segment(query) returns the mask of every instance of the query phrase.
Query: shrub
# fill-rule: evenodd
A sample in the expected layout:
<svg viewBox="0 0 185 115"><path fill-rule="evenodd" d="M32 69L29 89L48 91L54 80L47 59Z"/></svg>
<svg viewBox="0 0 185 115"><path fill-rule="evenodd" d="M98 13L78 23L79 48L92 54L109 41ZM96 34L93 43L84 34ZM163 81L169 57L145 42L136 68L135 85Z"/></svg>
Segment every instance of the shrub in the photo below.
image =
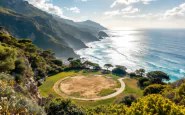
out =
<svg viewBox="0 0 185 115"><path fill-rule="evenodd" d="M4 72L12 70L15 68L15 63L14 65L15 61L15 60L17 53L15 50L15 49L9 47L5 47L0 44L0 72Z"/></svg>
<svg viewBox="0 0 185 115"><path fill-rule="evenodd" d="M13 87L7 86L2 85L2 83L0 83L0 109L1 107L0 112L0 114L5 115L3 114L10 115L20 114L23 115L33 114L36 115L46 115L46 114L43 108L39 106L33 101L25 97L20 94L16 93L12 88Z"/></svg>
<svg viewBox="0 0 185 115"><path fill-rule="evenodd" d="M104 105L98 106L94 108L91 109L91 108L87 110L87 115L126 115L127 108L128 107L123 104L115 104L113 105Z"/></svg>
<svg viewBox="0 0 185 115"><path fill-rule="evenodd" d="M153 94L160 94L166 86L159 84L152 84L154 85L150 85L145 88L143 92L144 95Z"/></svg>
<svg viewBox="0 0 185 115"><path fill-rule="evenodd" d="M25 72L26 68L27 68L23 58L20 58L16 60L15 63L15 67L14 71L15 73L23 75Z"/></svg>
<svg viewBox="0 0 185 115"><path fill-rule="evenodd" d="M85 111L81 108L76 105L70 100L65 100L57 99L53 101L52 101L46 109L48 113L48 115L85 115Z"/></svg>
<svg viewBox="0 0 185 115"><path fill-rule="evenodd" d="M128 106L131 106L132 102L135 102L136 101L136 97L133 95L127 95L129 96L125 96L120 103L122 103Z"/></svg>
<svg viewBox="0 0 185 115"><path fill-rule="evenodd" d="M185 112L183 108L182 110L182 107L176 105L168 99L166 99L160 95L156 95L152 94L154 95L149 95L145 97L138 100L136 101L138 102L132 103L132 104L130 108L128 109L127 114L128 115L155 115L153 114L158 115L184 115Z"/></svg>

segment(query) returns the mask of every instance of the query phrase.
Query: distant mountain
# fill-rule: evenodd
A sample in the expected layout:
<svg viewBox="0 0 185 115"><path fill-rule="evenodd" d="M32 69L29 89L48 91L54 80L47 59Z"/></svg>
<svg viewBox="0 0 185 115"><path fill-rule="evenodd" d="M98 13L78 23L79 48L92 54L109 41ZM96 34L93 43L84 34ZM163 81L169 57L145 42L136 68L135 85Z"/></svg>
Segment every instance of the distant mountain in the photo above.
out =
<svg viewBox="0 0 185 115"><path fill-rule="evenodd" d="M77 22L80 24L92 27L96 28L100 30L106 30L108 29L102 26L98 23L94 22L90 20L89 20L82 22Z"/></svg>
<svg viewBox="0 0 185 115"><path fill-rule="evenodd" d="M41 48L46 49L51 49L57 54L55 55L62 58L65 57L79 57L74 53L73 49L76 50L87 47L84 42L90 42L99 40L97 37L99 31L107 28L105 28L100 25L96 23L91 21L83 22L78 22L78 23L68 20L53 16L37 8L30 4L26 1L20 0L0 0L0 7L1 5L0 12L0 26L4 26L7 28L9 28L13 35L19 38L27 38L32 39L34 44Z"/></svg>
<svg viewBox="0 0 185 115"><path fill-rule="evenodd" d="M68 24L76 27L82 30L82 31L86 31L93 34L94 36L98 37L98 34L100 30L106 30L108 29L104 27L97 23L90 20L89 20L82 22L75 22L71 20L65 19L60 19L60 21L61 21Z"/></svg>

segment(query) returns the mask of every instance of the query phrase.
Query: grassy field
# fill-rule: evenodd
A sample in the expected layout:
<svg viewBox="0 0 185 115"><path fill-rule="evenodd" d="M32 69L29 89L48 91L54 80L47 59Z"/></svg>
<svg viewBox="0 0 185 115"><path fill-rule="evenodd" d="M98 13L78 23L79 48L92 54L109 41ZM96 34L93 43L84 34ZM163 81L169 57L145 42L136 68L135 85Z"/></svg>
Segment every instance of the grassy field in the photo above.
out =
<svg viewBox="0 0 185 115"><path fill-rule="evenodd" d="M88 101L72 100L75 102L79 105L86 106L90 107L105 104L112 104L120 100L125 96L131 94L133 94L137 96L137 97L141 97L142 95L142 91L137 85L137 81L136 79L132 79L128 78L129 79L124 79L124 81L126 85L125 90L119 95L113 98L108 99L99 101ZM101 75L101 72L85 72L85 73L82 71L70 71L68 72L62 72L58 74L47 78L45 82L39 88L40 92L43 97L46 97L50 94L54 95L56 98L60 97L59 95L54 92L53 87L56 81L57 82L59 80L68 76L75 76L80 74L85 76L94 75ZM112 90L103 90L100 95L104 96L102 95L110 94L111 91L113 94ZM117 75L107 74L102 74L105 76L109 76L116 80L117 79L121 77L115 76ZM79 96L79 94L73 94L73 96ZM120 87L120 85L119 83L117 87Z"/></svg>
<svg viewBox="0 0 185 115"><path fill-rule="evenodd" d="M112 89L105 89L101 91L100 92L98 95L99 96L105 96L116 92L116 90Z"/></svg>
<svg viewBox="0 0 185 115"><path fill-rule="evenodd" d="M138 87L137 82L139 82L135 79L129 79L131 78L127 79L122 80L125 82L126 86L125 90L124 91L125 94L134 94L139 97L143 96L143 94L142 90Z"/></svg>
<svg viewBox="0 0 185 115"><path fill-rule="evenodd" d="M68 76L72 76L77 75L81 73L81 71L70 71L68 72L62 72L56 75L48 77L44 83L42 83L44 84L40 86L39 89L40 92L43 97L46 97L50 94L54 95L56 97L61 97L59 95L54 92L53 87L56 81L57 82L59 80Z"/></svg>

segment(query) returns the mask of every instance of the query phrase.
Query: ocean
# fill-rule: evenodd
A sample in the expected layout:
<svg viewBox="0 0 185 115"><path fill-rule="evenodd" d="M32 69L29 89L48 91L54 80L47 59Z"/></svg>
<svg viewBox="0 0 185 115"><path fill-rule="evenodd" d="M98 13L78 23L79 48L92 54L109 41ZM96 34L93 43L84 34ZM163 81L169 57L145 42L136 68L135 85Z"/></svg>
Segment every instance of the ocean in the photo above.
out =
<svg viewBox="0 0 185 115"><path fill-rule="evenodd" d="M76 53L87 60L100 64L101 68L105 64L109 63L115 65L122 65L128 67L127 71L130 72L137 70L135 69L144 68L148 72L158 70L162 71L170 75L171 81L174 81L183 78L185 75L185 29L133 29L133 30L130 29L126 30L111 30L105 31L110 37L104 39L100 41L93 42L86 44L89 48L78 50Z"/></svg>

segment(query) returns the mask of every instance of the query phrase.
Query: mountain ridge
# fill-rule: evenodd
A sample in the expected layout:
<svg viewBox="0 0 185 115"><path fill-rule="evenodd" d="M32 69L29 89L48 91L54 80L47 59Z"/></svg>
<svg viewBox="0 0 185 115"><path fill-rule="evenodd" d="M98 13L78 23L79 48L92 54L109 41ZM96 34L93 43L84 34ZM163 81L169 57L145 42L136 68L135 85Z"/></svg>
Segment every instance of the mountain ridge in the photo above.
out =
<svg viewBox="0 0 185 115"><path fill-rule="evenodd" d="M0 2L1 10L0 15L1 13L0 25L10 29L12 31L13 35L19 38L28 38L32 40L34 44L41 48L46 49L51 49L55 52L57 57L61 58L74 57L78 57L73 50L78 50L83 48L87 48L88 47L84 44L87 42L97 41L99 40L97 36L99 30L100 32L100 27L93 27L82 24L81 24L74 22L73 25L61 20L66 20L61 18L57 18L48 13L37 8L30 4L26 1L20 0L1 0ZM10 19L11 20L11 24L9 24ZM101 29L105 29L103 26Z"/></svg>

